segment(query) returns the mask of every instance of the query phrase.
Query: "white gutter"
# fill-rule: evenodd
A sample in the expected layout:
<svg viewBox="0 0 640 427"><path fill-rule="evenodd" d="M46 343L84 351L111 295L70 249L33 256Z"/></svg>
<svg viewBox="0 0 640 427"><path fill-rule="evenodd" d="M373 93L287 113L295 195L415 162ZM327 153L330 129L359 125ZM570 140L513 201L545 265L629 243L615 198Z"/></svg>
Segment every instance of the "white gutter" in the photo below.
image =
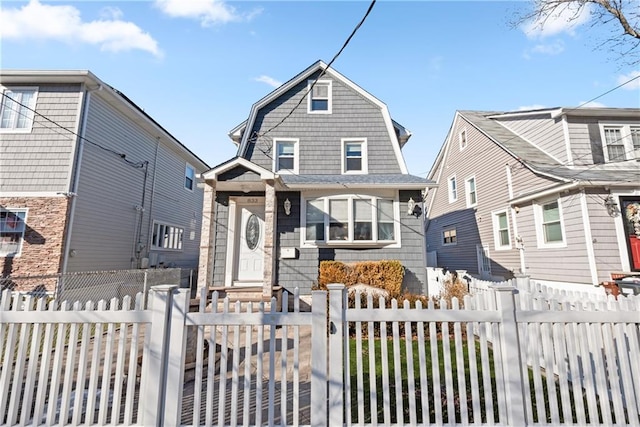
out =
<svg viewBox="0 0 640 427"><path fill-rule="evenodd" d="M572 190L578 188L583 187L585 183L579 182L574 182L562 185L551 188L535 193L524 196L510 200L509 203L510 206L516 206L526 202L558 193Z"/></svg>

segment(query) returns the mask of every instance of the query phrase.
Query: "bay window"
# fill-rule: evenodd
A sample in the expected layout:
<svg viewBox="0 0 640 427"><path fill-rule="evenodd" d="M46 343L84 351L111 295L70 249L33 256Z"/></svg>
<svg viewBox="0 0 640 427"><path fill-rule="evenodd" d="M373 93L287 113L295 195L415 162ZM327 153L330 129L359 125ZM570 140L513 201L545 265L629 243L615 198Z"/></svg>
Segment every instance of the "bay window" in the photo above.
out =
<svg viewBox="0 0 640 427"><path fill-rule="evenodd" d="M306 200L303 204L305 210L303 226L304 230L302 243L307 245L322 244L351 244L355 245L364 244L392 244L398 241L398 230L397 226L399 219L398 203L392 199L366 195L351 195L324 196Z"/></svg>

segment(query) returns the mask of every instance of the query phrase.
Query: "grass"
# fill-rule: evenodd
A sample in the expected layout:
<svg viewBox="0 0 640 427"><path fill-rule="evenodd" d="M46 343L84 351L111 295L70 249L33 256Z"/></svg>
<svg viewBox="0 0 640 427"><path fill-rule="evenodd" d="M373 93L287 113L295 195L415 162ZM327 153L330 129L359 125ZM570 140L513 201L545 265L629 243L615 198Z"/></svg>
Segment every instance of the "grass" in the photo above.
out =
<svg viewBox="0 0 640 427"><path fill-rule="evenodd" d="M463 356L461 361L457 360L454 341L449 342L450 365L452 370L446 371L443 339L436 342L438 358L434 364L431 357L433 345L427 341L424 345L426 379L422 381L418 341L412 341L412 360L406 357L407 349L404 339L400 347L400 356L401 388L397 389L395 378L396 362L394 357L395 351L391 339L387 344L387 362L386 379L382 355L382 340L375 339L373 349L375 355L376 403L375 413L379 423L386 419L393 423L410 423L410 398L415 402L415 415L418 423L434 423L439 419L461 423L465 414L470 423L479 416L483 423L487 421L487 410L491 410L483 397L479 403L480 413L474 413L471 389L471 371L469 365L469 350L467 344L463 344ZM370 392L372 392L369 365L369 354L371 350L367 340L363 340L362 353L358 355L355 338L349 341L350 360L351 404L352 422L371 422L373 417ZM485 387L482 379L484 373L489 375L491 387L492 418L498 420L495 369L492 351L488 352L488 367L480 361L480 345L476 342L475 347L477 373L479 386L477 395L484 397ZM358 384L357 380L358 364L362 370L362 388L364 392L363 402L358 402ZM410 362L413 369L415 394L409 396L408 370ZM463 382L458 378L457 365L459 363L464 366L464 389L460 388ZM429 413L423 413L422 397L425 392L428 403ZM401 393L402 406L401 415L397 411L397 393ZM364 410L364 420L358 420L360 407ZM453 386L447 390L446 381ZM427 389L423 389L423 382Z"/></svg>

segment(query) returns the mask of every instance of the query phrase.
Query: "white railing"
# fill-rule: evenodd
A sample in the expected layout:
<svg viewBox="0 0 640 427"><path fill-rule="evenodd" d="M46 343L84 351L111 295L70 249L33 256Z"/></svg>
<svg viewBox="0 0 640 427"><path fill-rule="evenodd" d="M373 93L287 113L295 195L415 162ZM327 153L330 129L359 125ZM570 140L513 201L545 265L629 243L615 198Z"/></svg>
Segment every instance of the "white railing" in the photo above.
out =
<svg viewBox="0 0 640 427"><path fill-rule="evenodd" d="M157 425L428 425L477 424L488 425L640 425L640 296L579 304L531 296L505 283L461 300L401 302L357 294L354 306L348 307L344 285L330 285L328 291L313 291L311 311L303 311L297 293L283 298L281 311L275 299L262 303L234 303L202 292L199 305L190 313L187 292L170 285L152 289L150 310L129 309L130 299L121 311L114 303L108 311L104 302L55 310L44 301L2 293L0 303L0 425L98 424Z"/></svg>

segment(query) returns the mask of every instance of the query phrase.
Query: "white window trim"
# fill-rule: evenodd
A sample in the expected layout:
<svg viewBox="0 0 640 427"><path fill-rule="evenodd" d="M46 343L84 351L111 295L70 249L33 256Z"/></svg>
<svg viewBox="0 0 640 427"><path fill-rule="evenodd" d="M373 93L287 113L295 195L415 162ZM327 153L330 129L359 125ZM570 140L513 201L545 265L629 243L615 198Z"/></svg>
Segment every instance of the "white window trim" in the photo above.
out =
<svg viewBox="0 0 640 427"><path fill-rule="evenodd" d="M356 194L352 193L324 194L311 192L300 195L300 243L302 248L337 247L352 248L373 247L378 248L382 247L387 248L401 248L400 204L397 191L390 193L384 193L368 194L360 193ZM377 199L393 200L394 220L394 232L395 240L377 240L377 209L373 207L372 218L373 225L372 234L374 239L370 241L359 241L353 239L354 227L352 226L353 222L353 200L359 198L370 199L374 199L377 207ZM333 241L329 240L329 200L333 199L345 199L349 200L348 206L349 228L349 239L345 241ZM306 240L306 202L313 199L324 199L324 227L325 241L312 241Z"/></svg>
<svg viewBox="0 0 640 427"><path fill-rule="evenodd" d="M468 135L466 129L466 128L460 131L458 135L459 144L459 148L461 152L462 151L468 146ZM463 144L463 138L465 143Z"/></svg>
<svg viewBox="0 0 640 427"><path fill-rule="evenodd" d="M0 210L6 212L24 212L24 219L25 227L22 233L21 239L18 252L14 254L8 255L10 254L4 254L0 253L0 257L9 258L16 258L21 256L22 250L24 246L24 238L26 231L26 226L28 218L28 208L23 208L25 207L17 208L8 207L0 209Z"/></svg>
<svg viewBox="0 0 640 427"><path fill-rule="evenodd" d="M539 201L533 205L534 211L534 217L536 232L537 248L562 248L567 247L566 236L561 199L557 198L558 199L546 199L543 201ZM562 237L562 241L549 243L544 241L542 206L555 202L556 200L558 204L559 218Z"/></svg>
<svg viewBox="0 0 640 427"><path fill-rule="evenodd" d="M188 190L188 191L192 192L195 190L196 186L196 169L191 164L187 163L185 165L185 171L184 175L183 184L184 189ZM186 184L187 173L190 168L193 172L192 188L188 188Z"/></svg>
<svg viewBox="0 0 640 427"><path fill-rule="evenodd" d="M319 79L316 84L322 84L328 86L328 105L327 110L312 110L312 92L311 87L315 80L308 80L307 85L307 90L308 94L307 96L308 100L307 104L308 110L308 114L332 114L332 80L324 79Z"/></svg>
<svg viewBox="0 0 640 427"><path fill-rule="evenodd" d="M299 174L299 139L295 138L274 138L273 145L273 153L272 172L280 174ZM285 169L277 170L278 158L278 151L277 147L278 143L294 143L294 166L293 170Z"/></svg>
<svg viewBox="0 0 640 427"><path fill-rule="evenodd" d="M599 122L602 146L605 162L617 162L627 160L640 159L640 150L636 152L634 148L631 133L631 127L640 127L640 124L636 123L626 123L604 122ZM624 148L624 160L615 160L613 161L609 159L608 147L606 141L605 132L605 128L619 128L621 131L621 142Z"/></svg>
<svg viewBox="0 0 640 427"><path fill-rule="evenodd" d="M477 181L475 175L468 177L465 180L465 189L466 205L468 208L477 206L478 202L478 188ZM470 192L470 181L472 180L474 181L476 202L475 203L471 203Z"/></svg>
<svg viewBox="0 0 640 427"><path fill-rule="evenodd" d="M368 174L368 159L367 138L341 138L341 168L342 174ZM362 169L358 171L346 171L346 143L360 143L362 150Z"/></svg>
<svg viewBox="0 0 640 427"><path fill-rule="evenodd" d="M4 105L8 98L4 96L5 91L28 90L34 90L33 105L28 105L29 122L29 126L26 128L16 129L18 128L0 128L0 133L29 133L32 131L35 114L32 110L36 110L37 101L39 93L39 87L35 86L14 86L8 87L4 86L0 86L2 93L2 98L0 101L0 120L2 117L1 113L4 111Z"/></svg>
<svg viewBox="0 0 640 427"><path fill-rule="evenodd" d="M447 191L449 203L453 203L457 201L458 199L458 185L455 173L454 175L448 177L447 180ZM452 187L451 182L454 181L455 183L456 190L453 198L452 195Z"/></svg>
<svg viewBox="0 0 640 427"><path fill-rule="evenodd" d="M457 227L455 226L443 226L441 233L441 242L440 240L441 245L446 247L450 246L454 246L457 245L458 240L457 231ZM445 231L455 230L456 234L456 238L455 242L447 243L445 243Z"/></svg>
<svg viewBox="0 0 640 427"><path fill-rule="evenodd" d="M508 250L512 248L512 234L510 228L509 213L507 209L503 210L492 212L492 217L494 240L494 246L496 251ZM501 245L499 222L498 218L501 213L505 215L507 223L507 230L509 241L508 245Z"/></svg>
<svg viewBox="0 0 640 427"><path fill-rule="evenodd" d="M185 241L185 227L170 223L158 220L154 220L152 225L150 239L150 250L157 251L182 252L184 251ZM165 248L161 246L155 246L153 237L156 225L161 225L167 227L172 227L177 229L182 230L182 241L181 248Z"/></svg>

